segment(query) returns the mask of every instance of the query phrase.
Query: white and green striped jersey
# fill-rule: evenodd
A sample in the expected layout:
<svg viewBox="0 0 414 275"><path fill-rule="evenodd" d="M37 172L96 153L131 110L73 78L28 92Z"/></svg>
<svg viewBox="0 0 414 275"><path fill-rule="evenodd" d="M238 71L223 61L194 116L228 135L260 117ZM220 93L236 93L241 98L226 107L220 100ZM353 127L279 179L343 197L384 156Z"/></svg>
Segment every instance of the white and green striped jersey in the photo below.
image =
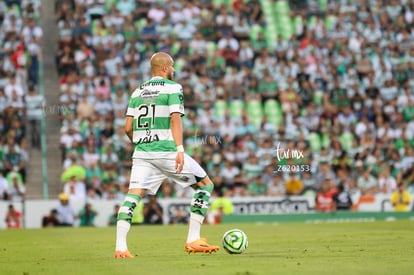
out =
<svg viewBox="0 0 414 275"><path fill-rule="evenodd" d="M245 177L249 179L252 178L256 177L262 174L263 170L263 166L259 163L255 163L247 162L245 164L244 162L242 169L245 175Z"/></svg>
<svg viewBox="0 0 414 275"><path fill-rule="evenodd" d="M25 98L27 110L27 116L29 120L41 120L44 106L45 105L44 98L42 95L27 95Z"/></svg>
<svg viewBox="0 0 414 275"><path fill-rule="evenodd" d="M170 115L173 113L179 113L184 115L183 94L183 89L181 85L173 81L160 77L153 77L136 88L131 96L126 114L133 117L133 142L135 146L135 151L133 157L142 158L151 158L155 156L159 157L164 153L171 154L171 152L176 152L176 145L174 141L171 129L171 120Z"/></svg>

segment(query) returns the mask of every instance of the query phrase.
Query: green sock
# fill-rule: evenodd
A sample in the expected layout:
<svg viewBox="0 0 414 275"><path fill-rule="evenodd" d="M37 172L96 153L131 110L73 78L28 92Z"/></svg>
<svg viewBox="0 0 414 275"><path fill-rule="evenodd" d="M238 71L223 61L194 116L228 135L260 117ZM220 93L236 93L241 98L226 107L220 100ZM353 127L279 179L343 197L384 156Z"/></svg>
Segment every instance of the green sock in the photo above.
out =
<svg viewBox="0 0 414 275"><path fill-rule="evenodd" d="M130 225L132 220L134 210L142 198L139 195L128 193L119 210L117 218L118 221L122 220L127 221Z"/></svg>
<svg viewBox="0 0 414 275"><path fill-rule="evenodd" d="M209 205L208 203L211 196L211 194L214 188L214 184L208 184L210 185L203 186L196 190L190 205L190 209L191 213L197 214L205 218Z"/></svg>

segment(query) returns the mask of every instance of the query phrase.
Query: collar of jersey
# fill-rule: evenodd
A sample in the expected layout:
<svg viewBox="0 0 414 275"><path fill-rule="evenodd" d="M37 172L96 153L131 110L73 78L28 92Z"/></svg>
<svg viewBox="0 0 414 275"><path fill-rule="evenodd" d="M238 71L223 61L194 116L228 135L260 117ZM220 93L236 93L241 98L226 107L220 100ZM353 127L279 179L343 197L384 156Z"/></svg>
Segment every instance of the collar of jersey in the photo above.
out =
<svg viewBox="0 0 414 275"><path fill-rule="evenodd" d="M154 76L150 79L152 80L157 79L165 79L163 77L159 76Z"/></svg>

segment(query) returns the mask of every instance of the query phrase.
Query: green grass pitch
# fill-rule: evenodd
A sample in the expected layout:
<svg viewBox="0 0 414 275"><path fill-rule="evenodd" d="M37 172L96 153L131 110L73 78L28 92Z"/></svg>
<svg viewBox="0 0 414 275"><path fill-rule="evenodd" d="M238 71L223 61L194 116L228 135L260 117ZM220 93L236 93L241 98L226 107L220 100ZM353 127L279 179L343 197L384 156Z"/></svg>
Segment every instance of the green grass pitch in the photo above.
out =
<svg viewBox="0 0 414 275"><path fill-rule="evenodd" d="M114 259L115 228L56 228L29 230L0 230L0 274L112 274L192 274L196 275L207 274L364 274L413 274L414 266L414 221L405 220L389 222L340 223L307 224L303 223L263 224L237 224L203 225L201 234L213 244L221 244L222 234L229 229L239 228L246 232L249 239L249 246L245 253L240 255L229 255L222 249L214 254L186 254L183 249L188 226L132 226L129 236L129 248L136 257L132 259Z"/></svg>

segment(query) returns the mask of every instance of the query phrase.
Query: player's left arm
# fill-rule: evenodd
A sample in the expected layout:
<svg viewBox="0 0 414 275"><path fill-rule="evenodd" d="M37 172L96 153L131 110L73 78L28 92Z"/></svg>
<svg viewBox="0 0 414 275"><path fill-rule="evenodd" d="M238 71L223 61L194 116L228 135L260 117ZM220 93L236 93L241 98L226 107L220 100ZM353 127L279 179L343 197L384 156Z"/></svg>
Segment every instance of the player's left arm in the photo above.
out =
<svg viewBox="0 0 414 275"><path fill-rule="evenodd" d="M169 96L168 102L171 121L171 130L174 141L177 148L176 165L176 172L181 173L184 163L184 158L183 135L183 126L181 117L184 115L183 90L182 86L178 84L177 88L177 92L171 93Z"/></svg>
<svg viewBox="0 0 414 275"><path fill-rule="evenodd" d="M171 129L174 141L177 147L181 145L183 145L183 127L182 123L181 114L179 113L172 113L171 116Z"/></svg>
<svg viewBox="0 0 414 275"><path fill-rule="evenodd" d="M177 147L176 166L175 168L177 173L181 173L184 163L184 158L183 137L183 129L181 117L181 113L179 113L175 112L171 114L171 130L173 137L175 143Z"/></svg>

